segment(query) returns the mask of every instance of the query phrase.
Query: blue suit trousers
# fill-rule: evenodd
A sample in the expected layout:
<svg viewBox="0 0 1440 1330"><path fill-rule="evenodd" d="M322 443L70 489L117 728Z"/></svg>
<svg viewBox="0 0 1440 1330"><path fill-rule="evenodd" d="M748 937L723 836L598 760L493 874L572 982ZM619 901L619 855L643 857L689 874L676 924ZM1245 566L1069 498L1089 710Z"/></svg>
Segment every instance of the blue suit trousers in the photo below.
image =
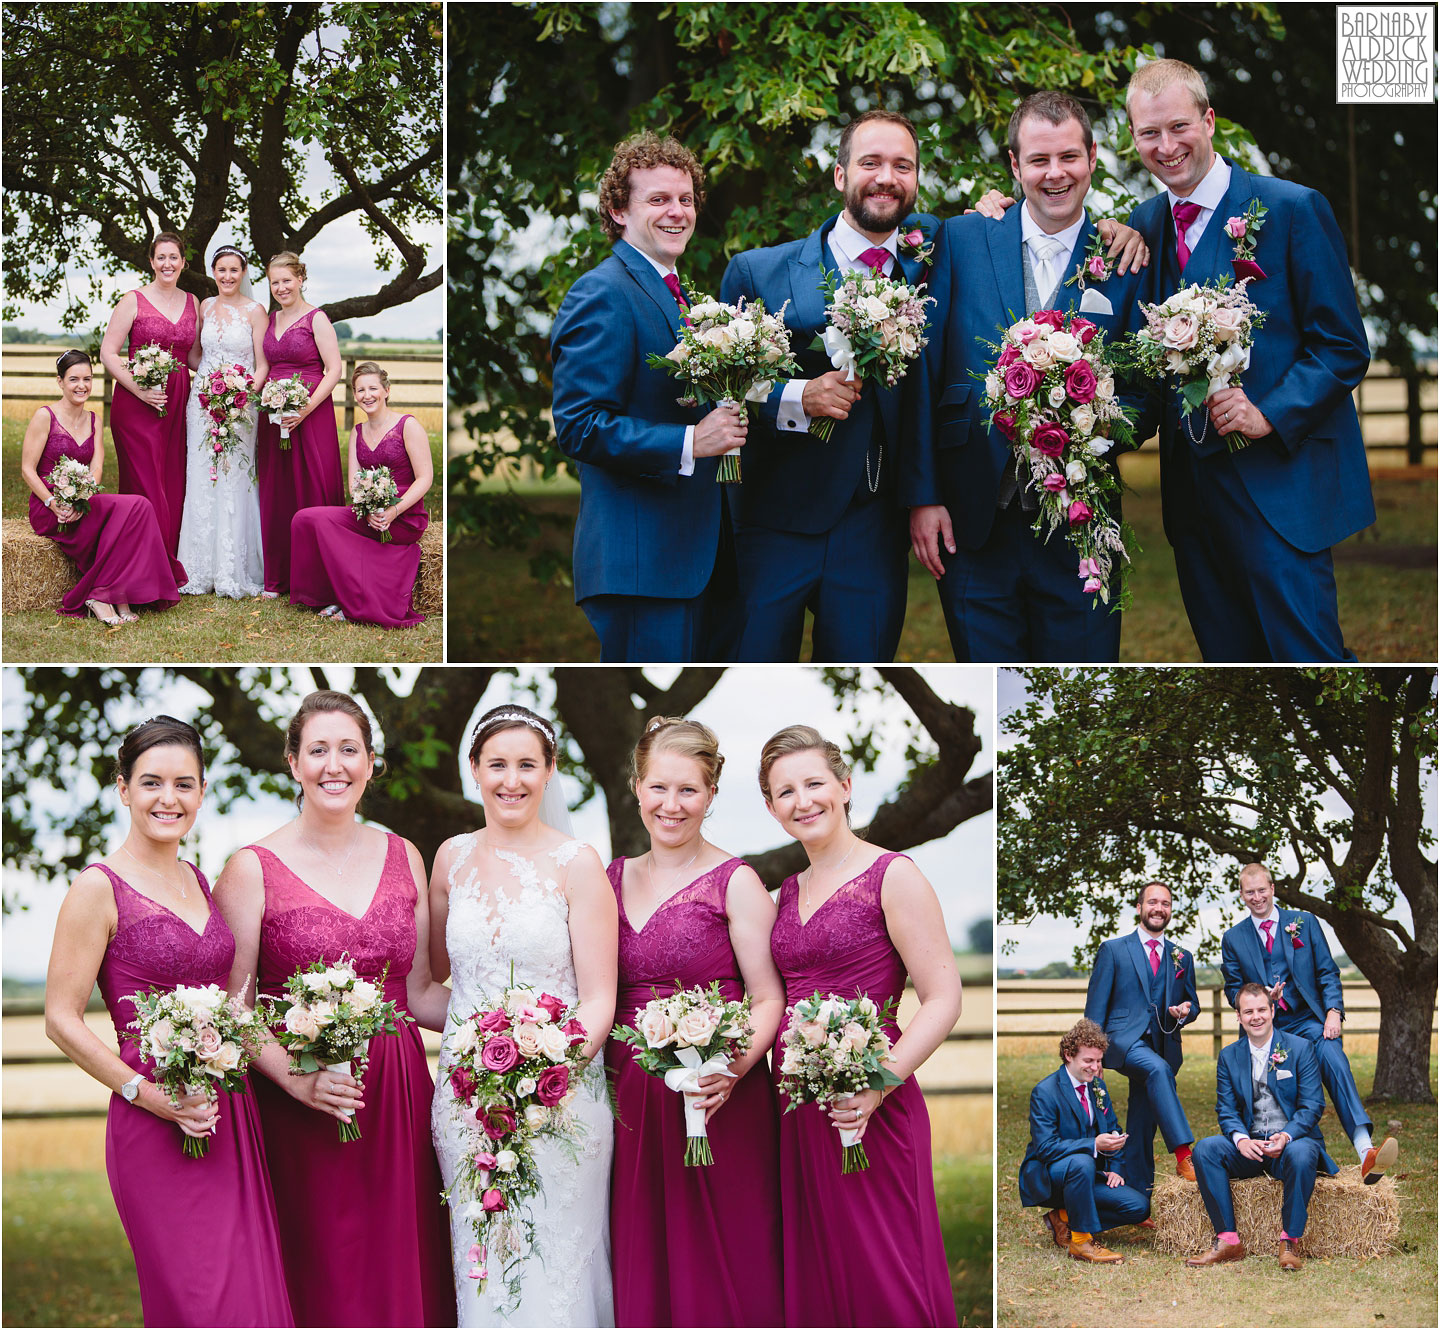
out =
<svg viewBox="0 0 1440 1330"><path fill-rule="evenodd" d="M1291 1141L1278 1158L1259 1161L1247 1160L1228 1137L1215 1135L1196 1143L1192 1159L1201 1196L1216 1234L1235 1231L1235 1218L1229 1180L1257 1177L1264 1172L1282 1183L1282 1222L1285 1234L1298 1240L1303 1234L1308 1218L1308 1202L1313 1192L1320 1163L1320 1143L1312 1138L1302 1137Z"/></svg>
<svg viewBox="0 0 1440 1330"><path fill-rule="evenodd" d="M1337 1116L1347 1137L1352 1140L1360 1126L1368 1130L1374 1125L1360 1097L1341 1037L1331 1040L1323 1038L1323 1024L1312 1016L1291 1010L1277 1012L1276 1027L1287 1033L1293 1033L1311 1042L1319 1061L1322 1083L1329 1094Z"/></svg>
<svg viewBox="0 0 1440 1330"><path fill-rule="evenodd" d="M1097 1175L1095 1159L1088 1155L1070 1155L1048 1165L1052 1188L1051 1207L1065 1209L1071 1230L1093 1234L1140 1222L1148 1215L1150 1207L1147 1196L1129 1184L1111 1188Z"/></svg>
<svg viewBox="0 0 1440 1330"><path fill-rule="evenodd" d="M1129 1184L1148 1194L1153 1188L1155 1168L1154 1159L1154 1137L1158 1126L1167 1150L1172 1152L1195 1139L1178 1096L1174 1073L1162 1057L1146 1043L1138 1040L1129 1050L1121 1071L1128 1077L1130 1088L1126 1119L1127 1142L1122 1152L1119 1170Z"/></svg>

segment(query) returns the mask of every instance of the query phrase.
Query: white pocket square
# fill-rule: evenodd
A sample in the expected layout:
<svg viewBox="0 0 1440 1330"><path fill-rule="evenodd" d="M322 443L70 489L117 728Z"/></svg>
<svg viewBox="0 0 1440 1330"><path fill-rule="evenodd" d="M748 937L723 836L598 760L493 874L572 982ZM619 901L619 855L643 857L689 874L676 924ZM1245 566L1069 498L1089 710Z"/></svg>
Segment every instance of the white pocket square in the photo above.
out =
<svg viewBox="0 0 1440 1330"><path fill-rule="evenodd" d="M1277 1070L1277 1080L1280 1079L1293 1078L1293 1073L1285 1070Z"/></svg>
<svg viewBox="0 0 1440 1330"><path fill-rule="evenodd" d="M1080 313L1088 313L1113 314L1113 306L1107 297L1093 288L1087 287L1082 294Z"/></svg>

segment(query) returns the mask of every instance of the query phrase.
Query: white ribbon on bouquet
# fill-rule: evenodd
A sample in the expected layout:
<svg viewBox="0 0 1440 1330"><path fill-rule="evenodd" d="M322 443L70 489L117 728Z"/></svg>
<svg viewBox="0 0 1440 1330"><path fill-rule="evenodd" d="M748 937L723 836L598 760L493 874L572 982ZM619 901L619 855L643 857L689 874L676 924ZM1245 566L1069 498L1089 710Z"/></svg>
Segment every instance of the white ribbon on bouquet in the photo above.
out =
<svg viewBox="0 0 1440 1330"><path fill-rule="evenodd" d="M846 371L846 382L854 381L856 359L852 344L847 335L832 325L824 329L823 338L824 348L830 358L833 368Z"/></svg>
<svg viewBox="0 0 1440 1330"><path fill-rule="evenodd" d="M707 1075L716 1074L735 1077L729 1069L729 1059L721 1052L702 1062L698 1050L691 1048L675 1049L675 1055L683 1065L664 1072L664 1082L667 1088L685 1095L684 1101L687 1137L702 1138L707 1136L705 1110L696 1107L690 1095L698 1092L700 1080Z"/></svg>
<svg viewBox="0 0 1440 1330"><path fill-rule="evenodd" d="M364 1043L351 1051L351 1058L343 1062L322 1064L323 1068L336 1074L349 1076L353 1076L352 1063L353 1059L368 1050L369 1039L365 1039ZM355 1110L351 1108L342 1108L340 1111L347 1120L353 1119Z"/></svg>

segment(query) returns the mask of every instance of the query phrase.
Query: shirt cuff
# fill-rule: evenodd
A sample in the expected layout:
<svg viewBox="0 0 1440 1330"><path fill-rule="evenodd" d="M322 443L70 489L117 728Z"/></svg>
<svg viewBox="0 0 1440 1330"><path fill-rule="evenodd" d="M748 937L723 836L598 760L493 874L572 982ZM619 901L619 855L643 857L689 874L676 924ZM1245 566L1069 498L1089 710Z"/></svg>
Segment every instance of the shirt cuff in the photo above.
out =
<svg viewBox="0 0 1440 1330"><path fill-rule="evenodd" d="M805 413L801 404L804 390L811 380L805 379L791 379L785 383L777 413L777 428L781 431L807 431L811 422Z"/></svg>
<svg viewBox="0 0 1440 1330"><path fill-rule="evenodd" d="M691 425L686 427L682 448L681 460L678 474L682 476L691 476L694 471L695 461L693 449L694 433L695 426Z"/></svg>
<svg viewBox="0 0 1440 1330"><path fill-rule="evenodd" d="M1249 1139L1248 1134L1243 1132L1237 1132L1232 1134L1232 1142L1238 1149L1240 1141L1245 1139Z"/></svg>

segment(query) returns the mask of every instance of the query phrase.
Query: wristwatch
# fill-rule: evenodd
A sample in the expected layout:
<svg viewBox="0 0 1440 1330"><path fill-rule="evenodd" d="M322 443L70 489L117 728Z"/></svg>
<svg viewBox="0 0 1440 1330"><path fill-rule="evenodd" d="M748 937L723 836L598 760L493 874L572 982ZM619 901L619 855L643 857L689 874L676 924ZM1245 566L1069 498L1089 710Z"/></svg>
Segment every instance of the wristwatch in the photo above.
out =
<svg viewBox="0 0 1440 1330"><path fill-rule="evenodd" d="M145 1079L143 1074L137 1074L120 1087L120 1092L127 1102L133 1104L137 1101L140 1084Z"/></svg>
<svg viewBox="0 0 1440 1330"><path fill-rule="evenodd" d="M53 493L48 499L44 501L44 505L47 509L52 508L55 500Z"/></svg>

